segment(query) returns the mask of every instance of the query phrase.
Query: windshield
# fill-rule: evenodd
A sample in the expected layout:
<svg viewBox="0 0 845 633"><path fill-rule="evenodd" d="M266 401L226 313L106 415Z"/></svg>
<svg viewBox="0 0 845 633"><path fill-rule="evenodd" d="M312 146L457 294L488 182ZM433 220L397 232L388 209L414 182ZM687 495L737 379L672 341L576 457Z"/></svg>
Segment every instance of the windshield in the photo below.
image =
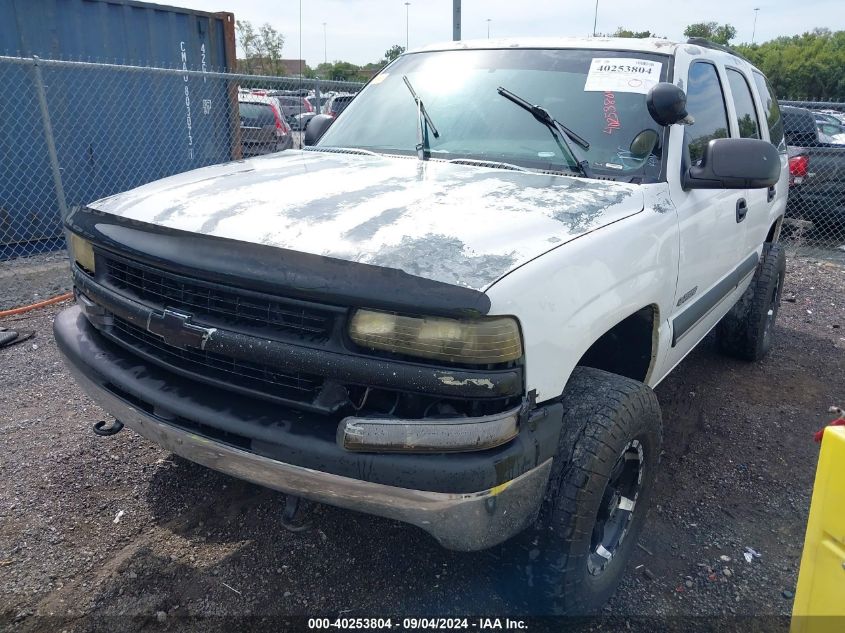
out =
<svg viewBox="0 0 845 633"><path fill-rule="evenodd" d="M660 175L663 129L648 114L645 97L649 86L666 77L669 58L661 55L600 50L563 50L509 49L501 50L466 50L419 53L403 56L373 79L324 135L317 147L360 148L383 153L416 154L418 109L402 78L408 77L439 132L439 138L429 137L432 159L468 159L505 162L532 169L578 172L578 161L587 160L594 175L638 182L656 181ZM576 148L577 157L563 150L547 126L497 92L500 86L547 110L552 117L589 142L589 149Z"/></svg>

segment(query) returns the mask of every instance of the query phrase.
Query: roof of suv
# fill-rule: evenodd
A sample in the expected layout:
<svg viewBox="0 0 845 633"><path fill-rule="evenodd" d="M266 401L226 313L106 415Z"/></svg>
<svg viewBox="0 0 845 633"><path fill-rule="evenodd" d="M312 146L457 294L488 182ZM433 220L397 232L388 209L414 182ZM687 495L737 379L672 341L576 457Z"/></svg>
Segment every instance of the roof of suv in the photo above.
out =
<svg viewBox="0 0 845 633"><path fill-rule="evenodd" d="M651 52L673 54L676 48L685 43L659 38L643 38L581 37L579 38L517 38L466 40L462 41L437 43L410 51L410 53L428 51L471 49L492 49L523 48L528 49L583 48Z"/></svg>
<svg viewBox="0 0 845 633"><path fill-rule="evenodd" d="M659 38L574 37L568 38L516 38L469 40L454 42L437 43L405 53L405 55L421 52L459 50L508 49L592 49L614 51L627 51L673 55L680 49L694 57L729 60L734 64L744 65L753 70L760 70L734 50L700 38L692 38L685 42L681 42Z"/></svg>

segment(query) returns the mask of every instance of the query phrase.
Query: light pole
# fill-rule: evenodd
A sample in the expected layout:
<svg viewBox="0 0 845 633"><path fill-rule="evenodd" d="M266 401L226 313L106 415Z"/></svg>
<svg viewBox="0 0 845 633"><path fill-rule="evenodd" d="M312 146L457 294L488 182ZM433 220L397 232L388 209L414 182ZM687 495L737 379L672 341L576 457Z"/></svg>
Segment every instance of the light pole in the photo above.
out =
<svg viewBox="0 0 845 633"><path fill-rule="evenodd" d="M326 29L327 23L323 21L322 26L323 24L324 36L324 64L327 64L327 44Z"/></svg>
<svg viewBox="0 0 845 633"><path fill-rule="evenodd" d="M490 39L490 27L491 19L488 18L486 21L487 23L487 39Z"/></svg>
<svg viewBox="0 0 845 633"><path fill-rule="evenodd" d="M597 14L599 2L599 0L596 0L595 6L594 19L593 33L592 34L594 38L596 36L597 20Z"/></svg>
<svg viewBox="0 0 845 633"><path fill-rule="evenodd" d="M754 9L754 21L752 37L752 45L753 45L755 41L756 31L756 25L757 21L758 13L760 9L759 7L755 8Z"/></svg>
<svg viewBox="0 0 845 633"><path fill-rule="evenodd" d="M409 48L409 7L411 3L406 1L405 3L406 9L406 45L405 50L407 51Z"/></svg>

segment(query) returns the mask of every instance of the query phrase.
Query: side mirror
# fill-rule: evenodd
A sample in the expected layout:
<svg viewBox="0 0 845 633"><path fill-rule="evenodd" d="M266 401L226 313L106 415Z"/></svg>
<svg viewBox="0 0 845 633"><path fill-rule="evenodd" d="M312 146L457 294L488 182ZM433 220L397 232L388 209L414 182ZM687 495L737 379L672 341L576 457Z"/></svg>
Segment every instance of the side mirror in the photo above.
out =
<svg viewBox="0 0 845 633"><path fill-rule="evenodd" d="M303 143L306 146L312 146L316 144L334 121L334 117L324 114L314 116L309 122L305 131Z"/></svg>
<svg viewBox="0 0 845 633"><path fill-rule="evenodd" d="M647 94L646 99L648 110L653 119L662 126L666 126L681 122L688 118L688 114L686 110L686 94L682 89L672 83L661 82L654 85Z"/></svg>
<svg viewBox="0 0 845 633"><path fill-rule="evenodd" d="M723 138L711 140L705 148L700 165L691 167L687 171L684 178L684 189L731 189L764 188L775 185L780 178L781 166L780 156L776 148L769 142L756 139L731 139Z"/></svg>

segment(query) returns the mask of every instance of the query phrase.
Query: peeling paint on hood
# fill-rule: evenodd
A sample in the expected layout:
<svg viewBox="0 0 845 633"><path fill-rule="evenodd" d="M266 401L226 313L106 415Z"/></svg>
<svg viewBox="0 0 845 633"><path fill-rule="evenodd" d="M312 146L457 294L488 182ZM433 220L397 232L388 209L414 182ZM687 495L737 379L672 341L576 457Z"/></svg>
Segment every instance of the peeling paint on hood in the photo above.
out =
<svg viewBox="0 0 845 633"><path fill-rule="evenodd" d="M643 196L637 185L531 172L523 172L404 158L306 151L287 151L279 154L204 168L163 179L92 203L90 207L110 214L177 229L399 269L429 279L483 290L509 271L578 236L643 210Z"/></svg>

